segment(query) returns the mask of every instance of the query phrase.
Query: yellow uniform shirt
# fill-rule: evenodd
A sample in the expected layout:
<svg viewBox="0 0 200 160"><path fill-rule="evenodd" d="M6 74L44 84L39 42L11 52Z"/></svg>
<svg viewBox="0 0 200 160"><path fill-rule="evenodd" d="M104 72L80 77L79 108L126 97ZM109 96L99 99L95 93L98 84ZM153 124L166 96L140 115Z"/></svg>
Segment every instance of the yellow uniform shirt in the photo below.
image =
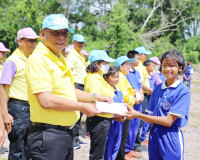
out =
<svg viewBox="0 0 200 160"><path fill-rule="evenodd" d="M0 66L0 77L1 79L1 74L3 69L3 65L1 63Z"/></svg>
<svg viewBox="0 0 200 160"><path fill-rule="evenodd" d="M30 57L27 63L25 70L25 75L27 83L28 94L28 98L30 105L30 118L32 122L49 123L47 124L66 126L70 126L76 123L80 116L78 111L58 111L49 109L45 109L41 107L37 100L36 96L33 94L44 92L49 92L49 91L53 93L53 95L68 99L70 100L77 101L77 100L73 84L73 77L69 69L67 67L64 58L61 53L60 58L59 58L52 53L43 43L38 43L38 44L32 55Z"/></svg>
<svg viewBox="0 0 200 160"><path fill-rule="evenodd" d="M19 48L18 48L12 53L13 54L6 59L14 62L16 66L17 70L11 84L8 89L8 94L9 98L13 98L21 100L28 101L27 92L27 86L25 78L25 74L24 70L27 60L27 59L23 53L21 52Z"/></svg>
<svg viewBox="0 0 200 160"><path fill-rule="evenodd" d="M135 96L134 91L132 87L125 76L124 77L123 73L119 72L119 81L117 85L116 86L123 94L124 98L124 102L130 105L131 106L133 106L135 103L135 99L134 101Z"/></svg>
<svg viewBox="0 0 200 160"><path fill-rule="evenodd" d="M106 96L113 97L114 95L114 88L109 85L104 79L104 78L97 73L88 73L86 77L85 76L84 85L84 89L86 92L93 93ZM99 114L98 116L102 117L111 118L113 117L113 114Z"/></svg>
<svg viewBox="0 0 200 160"><path fill-rule="evenodd" d="M87 74L86 71L86 67L87 65L83 56L83 55L78 53L75 49L71 49L66 58L66 61L67 65L71 70L74 76L75 83L84 84L84 79Z"/></svg>
<svg viewBox="0 0 200 160"><path fill-rule="evenodd" d="M134 68L140 73L142 83L146 86L150 88L150 84L148 78L148 73L146 69L146 68L141 61L140 61L138 66ZM147 92L143 91L145 92L143 93L149 93Z"/></svg>

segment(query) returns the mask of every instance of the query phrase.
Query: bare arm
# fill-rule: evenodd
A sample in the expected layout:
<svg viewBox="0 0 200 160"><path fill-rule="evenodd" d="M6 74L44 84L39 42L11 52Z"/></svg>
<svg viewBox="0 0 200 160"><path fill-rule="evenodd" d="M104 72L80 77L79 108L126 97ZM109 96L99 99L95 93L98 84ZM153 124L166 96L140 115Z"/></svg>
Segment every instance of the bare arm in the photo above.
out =
<svg viewBox="0 0 200 160"><path fill-rule="evenodd" d="M88 92L83 91L78 89L75 89L76 95L79 102L90 103L92 103L92 99L93 94ZM113 101L114 100L110 97L101 95L94 94L96 95L93 97L94 98L94 102L99 101L107 102L112 103Z"/></svg>
<svg viewBox="0 0 200 160"><path fill-rule="evenodd" d="M139 91L141 95L141 103L144 99L144 95L142 87Z"/></svg>
<svg viewBox="0 0 200 160"><path fill-rule="evenodd" d="M3 145L5 140L5 129L2 115L2 106L0 106L0 149Z"/></svg>
<svg viewBox="0 0 200 160"><path fill-rule="evenodd" d="M168 127L172 127L171 126L178 117L178 116L170 114L166 115L168 116L163 117L157 116L153 116L140 113L136 111L130 107L128 108L129 112L126 113L128 114L127 117L129 119L138 118L148 123L156 124Z"/></svg>
<svg viewBox="0 0 200 160"><path fill-rule="evenodd" d="M80 111L87 115L88 116L93 116L100 113L97 109L95 105L96 104L84 103L75 101L66 99L61 97L55 96L51 93L53 92L41 92L43 93L39 93L35 94L36 97L41 107L45 109L48 109L60 111Z"/></svg>
<svg viewBox="0 0 200 160"><path fill-rule="evenodd" d="M149 95L151 95L153 91L154 90L148 87L144 84L142 82L142 87L144 92L145 91L149 93Z"/></svg>
<svg viewBox="0 0 200 160"><path fill-rule="evenodd" d="M0 96L2 108L2 114L5 126L5 128L8 133L11 132L12 127L13 123L14 125L13 118L8 112L7 101L8 101L7 90L8 85L2 84L0 86Z"/></svg>

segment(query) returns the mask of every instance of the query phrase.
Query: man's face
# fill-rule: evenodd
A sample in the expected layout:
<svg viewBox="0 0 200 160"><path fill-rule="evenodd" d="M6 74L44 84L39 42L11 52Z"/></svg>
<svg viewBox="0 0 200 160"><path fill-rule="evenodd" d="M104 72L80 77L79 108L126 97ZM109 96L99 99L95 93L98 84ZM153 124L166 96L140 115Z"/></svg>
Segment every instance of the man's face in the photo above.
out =
<svg viewBox="0 0 200 160"><path fill-rule="evenodd" d="M131 69L133 69L139 65L139 60L140 60L139 56L140 58L139 54L136 54L135 57L136 61L131 63Z"/></svg>
<svg viewBox="0 0 200 160"><path fill-rule="evenodd" d="M140 59L142 62L146 61L147 57L147 55L145 54L140 54Z"/></svg>
<svg viewBox="0 0 200 160"><path fill-rule="evenodd" d="M6 56L7 52L5 51L0 51L0 61L2 61Z"/></svg>
<svg viewBox="0 0 200 160"><path fill-rule="evenodd" d="M75 50L77 50L79 52L83 49L84 45L84 42L81 42L73 41L73 43Z"/></svg>
<svg viewBox="0 0 200 160"><path fill-rule="evenodd" d="M64 49L68 42L68 30L66 29L57 30L53 30L46 28L40 31L41 35L42 38L43 36L43 39L45 46L51 50L54 54L58 56L63 49Z"/></svg>
<svg viewBox="0 0 200 160"><path fill-rule="evenodd" d="M22 38L18 40L18 42L20 49L21 50L26 53L28 54L32 53L36 46L36 41L38 40L34 39Z"/></svg>

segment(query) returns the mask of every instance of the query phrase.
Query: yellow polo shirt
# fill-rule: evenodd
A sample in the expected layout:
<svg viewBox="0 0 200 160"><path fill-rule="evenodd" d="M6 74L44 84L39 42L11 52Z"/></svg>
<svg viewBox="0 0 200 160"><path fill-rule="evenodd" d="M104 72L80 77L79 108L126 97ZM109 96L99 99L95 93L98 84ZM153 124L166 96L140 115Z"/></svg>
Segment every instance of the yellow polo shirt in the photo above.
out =
<svg viewBox="0 0 200 160"><path fill-rule="evenodd" d="M119 81L116 86L123 94L124 98L124 102L130 104L128 105L133 106L135 103L135 99L134 101L135 96L134 91L132 87L125 76L124 77L123 73L119 72Z"/></svg>
<svg viewBox="0 0 200 160"><path fill-rule="evenodd" d="M77 100L73 84L73 77L69 69L67 67L64 58L61 53L60 58L59 58L52 53L43 43L38 43L35 50L29 58L26 65L25 71L26 83L27 81L28 98L30 105L30 118L32 122L49 123L47 124L66 126L70 126L76 123L80 116L78 111L59 111L48 109L42 108L36 98L35 93L48 92L52 92L56 96L64 98L75 101Z"/></svg>
<svg viewBox="0 0 200 160"><path fill-rule="evenodd" d="M0 66L0 77L1 79L1 74L3 69L3 65L1 63Z"/></svg>
<svg viewBox="0 0 200 160"><path fill-rule="evenodd" d="M150 84L148 78L148 73L146 69L146 68L141 61L140 61L138 66L134 68L140 73L142 83L148 87L150 88ZM143 91L145 92L143 93L149 93L147 92Z"/></svg>
<svg viewBox="0 0 200 160"><path fill-rule="evenodd" d="M6 61L8 61L9 60L14 62L16 66L17 70L13 79L11 85L9 85L8 92L8 96L9 98L13 98L21 100L28 101L27 92L27 86L25 78L25 71L24 71L27 60L27 59L23 53L21 52L19 48L18 48L11 54L12 55L8 57Z"/></svg>
<svg viewBox="0 0 200 160"><path fill-rule="evenodd" d="M71 49L69 52L67 57L65 58L66 60L67 65L71 70L74 76L75 83L84 84L84 79L87 74L86 71L86 67L87 65L85 60L82 54L78 53L75 49Z"/></svg>
<svg viewBox="0 0 200 160"><path fill-rule="evenodd" d="M106 96L113 97L114 95L114 88L109 85L104 79L104 78L97 73L88 73L84 80L84 89L86 92L93 93ZM102 117L111 118L113 117L113 114L99 114L98 116Z"/></svg>

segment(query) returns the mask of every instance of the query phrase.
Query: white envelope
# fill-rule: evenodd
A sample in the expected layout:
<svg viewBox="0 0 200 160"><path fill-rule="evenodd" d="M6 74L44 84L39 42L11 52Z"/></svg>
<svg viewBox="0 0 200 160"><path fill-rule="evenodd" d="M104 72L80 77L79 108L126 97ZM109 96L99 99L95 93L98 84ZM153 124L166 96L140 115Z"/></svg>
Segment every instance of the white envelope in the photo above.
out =
<svg viewBox="0 0 200 160"><path fill-rule="evenodd" d="M137 100L141 100L141 96L140 92L137 92L135 93Z"/></svg>
<svg viewBox="0 0 200 160"><path fill-rule="evenodd" d="M127 107L124 106L124 103L115 103L101 102L97 101L96 104L97 109L101 112L116 114L122 115L126 115L127 110L128 112Z"/></svg>

